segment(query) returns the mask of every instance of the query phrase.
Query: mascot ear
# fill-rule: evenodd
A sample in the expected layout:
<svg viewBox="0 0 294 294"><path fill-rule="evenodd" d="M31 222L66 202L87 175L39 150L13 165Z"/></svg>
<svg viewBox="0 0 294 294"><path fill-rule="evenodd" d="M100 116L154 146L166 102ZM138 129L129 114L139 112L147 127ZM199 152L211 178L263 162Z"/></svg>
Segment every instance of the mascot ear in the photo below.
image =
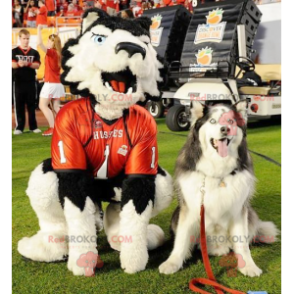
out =
<svg viewBox="0 0 294 294"><path fill-rule="evenodd" d="M149 32L150 27L152 23L151 19L147 17L140 17L133 20L133 21L138 24L144 29L148 32Z"/></svg>
<svg viewBox="0 0 294 294"><path fill-rule="evenodd" d="M194 125L198 119L202 118L205 114L207 110L207 106L204 104L203 104L196 100L197 101L192 101L191 106L190 112L191 116L190 119L191 125Z"/></svg>
<svg viewBox="0 0 294 294"><path fill-rule="evenodd" d="M88 9L83 15L82 26L81 32L82 31L83 34L96 20L100 19L104 19L109 17L107 13L105 11L95 8L90 8L92 9Z"/></svg>

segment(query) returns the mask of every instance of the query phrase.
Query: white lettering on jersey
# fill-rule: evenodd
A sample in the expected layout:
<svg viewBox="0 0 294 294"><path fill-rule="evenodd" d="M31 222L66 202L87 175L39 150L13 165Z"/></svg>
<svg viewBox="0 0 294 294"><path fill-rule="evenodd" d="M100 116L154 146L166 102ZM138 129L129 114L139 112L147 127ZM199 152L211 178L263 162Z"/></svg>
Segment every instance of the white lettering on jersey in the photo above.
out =
<svg viewBox="0 0 294 294"><path fill-rule="evenodd" d="M18 61L20 60L25 62L32 63L33 63L34 59L34 56L30 56L16 55L17 59L18 57Z"/></svg>
<svg viewBox="0 0 294 294"><path fill-rule="evenodd" d="M115 129L115 130L109 132L105 131L97 131L93 132L93 136L94 140L101 139L105 139L118 138L122 138L123 136L123 130L119 130Z"/></svg>

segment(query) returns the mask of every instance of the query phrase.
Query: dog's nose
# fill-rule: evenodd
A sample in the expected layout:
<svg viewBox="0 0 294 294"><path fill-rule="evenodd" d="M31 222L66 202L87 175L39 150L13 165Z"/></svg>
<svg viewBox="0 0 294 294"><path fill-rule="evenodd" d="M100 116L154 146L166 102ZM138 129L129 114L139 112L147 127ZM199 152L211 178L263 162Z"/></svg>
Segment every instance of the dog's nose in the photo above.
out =
<svg viewBox="0 0 294 294"><path fill-rule="evenodd" d="M120 50L124 50L127 52L128 52L129 57L132 57L134 54L139 53L143 56L143 60L144 59L146 55L146 49L134 43L128 42L121 42L117 44L115 48L115 53L117 54Z"/></svg>
<svg viewBox="0 0 294 294"><path fill-rule="evenodd" d="M222 126L220 130L222 135L227 135L228 131L226 126Z"/></svg>

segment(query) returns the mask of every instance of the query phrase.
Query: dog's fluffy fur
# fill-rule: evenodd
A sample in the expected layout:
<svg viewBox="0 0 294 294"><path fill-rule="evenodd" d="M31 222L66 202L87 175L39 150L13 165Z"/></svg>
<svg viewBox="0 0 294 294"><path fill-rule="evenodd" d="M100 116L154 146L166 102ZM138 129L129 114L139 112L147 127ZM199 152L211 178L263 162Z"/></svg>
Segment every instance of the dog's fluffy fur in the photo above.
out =
<svg viewBox="0 0 294 294"><path fill-rule="evenodd" d="M145 269L148 259L147 249L153 249L161 245L164 241L164 233L160 227L155 225L149 225L149 220L169 205L172 199L172 177L160 167L156 176L140 175L126 176L123 170L121 175L107 180L93 180L88 174L81 172L68 172L58 173L53 170L50 158L42 163L32 172L26 192L39 220L40 229L37 234L29 238L25 237L18 244L18 251L23 256L36 261L50 262L64 260L68 254L68 268L75 275L85 275L85 270L76 263L79 257L90 251L97 255L96 230L104 228L111 247L120 251L121 267L128 273L134 273ZM145 99L145 95L154 96L159 96L158 84L161 80L160 73L161 63L157 60L156 53L150 42L149 27L151 23L150 19L127 20L116 17L110 17L104 11L96 9L89 9L83 16L81 35L76 39L69 40L63 50L63 56L62 63L64 71L62 78L63 83L70 85L72 93L90 96L95 110L104 121L113 121L122 117L125 109L136 103ZM133 94L131 100L112 100L112 94L120 94L107 83L107 78L115 75L126 76L124 82L129 85L129 93ZM101 201L105 199L110 202L102 220ZM116 241L119 237L126 238L132 238L131 242L122 242ZM64 241L64 236L69 236L69 243Z"/></svg>
<svg viewBox="0 0 294 294"><path fill-rule="evenodd" d="M171 227L175 234L175 241L173 250L169 258L159 268L160 273L173 274L182 267L184 260L190 257L192 248L200 241L200 218L201 196L200 187L205 185L205 194L204 198L206 231L208 251L210 255L218 256L227 254L231 249L242 257L239 261L245 261L245 266L240 264L239 271L248 276L259 276L263 271L256 266L252 258L249 247L250 242L258 240L262 242L275 242L278 231L273 222L262 222L250 205L250 200L254 192L255 179L251 159L247 149L246 136L246 101L242 101L233 106L218 105L208 108L197 102L193 102L191 129L186 143L179 154L176 166L176 182L179 206L173 214ZM223 122L223 117L229 114L233 114L232 121ZM228 143L227 147L222 144Z"/></svg>

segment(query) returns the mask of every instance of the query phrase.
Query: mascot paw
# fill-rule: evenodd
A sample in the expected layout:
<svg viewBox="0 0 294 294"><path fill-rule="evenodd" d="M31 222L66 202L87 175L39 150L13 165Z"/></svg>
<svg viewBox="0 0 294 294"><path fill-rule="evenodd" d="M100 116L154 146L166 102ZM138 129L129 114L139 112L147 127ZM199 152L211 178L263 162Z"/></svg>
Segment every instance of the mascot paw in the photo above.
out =
<svg viewBox="0 0 294 294"><path fill-rule="evenodd" d="M48 262L60 261L64 260L64 256L68 255L68 250L66 245L62 243L48 242L49 238L56 238L51 235L47 233L38 232L37 234L31 237L25 237L18 242L18 252L23 256L30 259L35 261Z"/></svg>
<svg viewBox="0 0 294 294"><path fill-rule="evenodd" d="M176 272L181 268L182 264L178 262L176 262L170 259L169 258L166 262L162 263L159 267L159 272L162 274L172 274Z"/></svg>
<svg viewBox="0 0 294 294"><path fill-rule="evenodd" d="M252 277L259 276L261 275L263 271L259 268L253 263L254 264L246 265L246 266L242 268L238 268L241 273L246 276Z"/></svg>
<svg viewBox="0 0 294 294"><path fill-rule="evenodd" d="M144 270L148 261L148 253L147 248L142 249L142 247L141 246L140 250L133 248L134 250L130 249L129 247L127 251L122 249L120 255L121 266L125 273L133 274L134 273Z"/></svg>
<svg viewBox="0 0 294 294"><path fill-rule="evenodd" d="M149 224L147 228L147 234L148 250L152 250L157 248L163 244L165 240L165 235L163 230L158 226L154 224Z"/></svg>

